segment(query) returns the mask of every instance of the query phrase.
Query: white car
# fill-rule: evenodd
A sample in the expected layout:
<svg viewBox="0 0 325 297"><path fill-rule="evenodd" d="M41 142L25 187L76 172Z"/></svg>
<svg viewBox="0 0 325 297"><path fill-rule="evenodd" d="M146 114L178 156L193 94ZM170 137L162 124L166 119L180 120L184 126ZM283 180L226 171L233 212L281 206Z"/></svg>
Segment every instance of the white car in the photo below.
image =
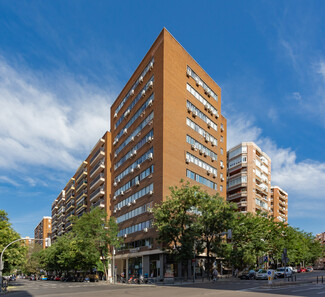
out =
<svg viewBox="0 0 325 297"><path fill-rule="evenodd" d="M268 272L273 271L274 279L278 278L277 277L275 271L271 269L265 270L267 269L261 269L256 272L255 277L256 280L260 279L264 280L268 280Z"/></svg>
<svg viewBox="0 0 325 297"><path fill-rule="evenodd" d="M286 268L282 267L280 268L278 268L275 273L278 278L291 277L293 274L293 272L291 268L287 267Z"/></svg>

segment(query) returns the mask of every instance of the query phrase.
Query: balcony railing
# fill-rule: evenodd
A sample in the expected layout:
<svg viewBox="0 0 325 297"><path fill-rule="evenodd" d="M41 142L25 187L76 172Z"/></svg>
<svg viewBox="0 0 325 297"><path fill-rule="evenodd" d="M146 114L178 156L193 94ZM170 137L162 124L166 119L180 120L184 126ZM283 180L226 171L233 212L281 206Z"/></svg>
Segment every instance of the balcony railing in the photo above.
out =
<svg viewBox="0 0 325 297"><path fill-rule="evenodd" d="M86 179L82 181L83 182L78 183L76 192L78 192L82 189L87 186L87 180Z"/></svg>
<svg viewBox="0 0 325 297"><path fill-rule="evenodd" d="M84 167L83 171L80 172L76 178L76 184L78 182L81 177L87 174L87 169L85 168Z"/></svg>
<svg viewBox="0 0 325 297"><path fill-rule="evenodd" d="M77 201L83 196L86 196L87 195L87 191L85 189L84 191L78 194L76 198L76 202Z"/></svg>
<svg viewBox="0 0 325 297"><path fill-rule="evenodd" d="M104 169L105 167L105 165L104 160L100 160L90 172L90 177L91 177L100 169Z"/></svg>
<svg viewBox="0 0 325 297"><path fill-rule="evenodd" d="M243 191L229 195L228 196L228 200L230 200L238 198L247 196L247 191Z"/></svg>
<svg viewBox="0 0 325 297"><path fill-rule="evenodd" d="M91 205L93 206L91 207L98 207L99 205L100 208L104 208L105 206L104 200L102 199L100 200L99 200Z"/></svg>
<svg viewBox="0 0 325 297"><path fill-rule="evenodd" d="M77 205L76 209L76 213L78 213L82 210L87 207L87 202L85 201L82 203Z"/></svg>
<svg viewBox="0 0 325 297"><path fill-rule="evenodd" d="M100 147L95 153L91 159L90 161L90 165L92 165L92 164L99 156L103 156L105 155L105 151L103 147Z"/></svg>
<svg viewBox="0 0 325 297"><path fill-rule="evenodd" d="M92 189L97 183L98 185L100 181L105 181L104 175L105 174L101 173L90 183L90 189Z"/></svg>
<svg viewBox="0 0 325 297"><path fill-rule="evenodd" d="M92 193L91 193L90 197L90 201L91 201L97 197L105 194L104 188L102 187L99 188Z"/></svg>

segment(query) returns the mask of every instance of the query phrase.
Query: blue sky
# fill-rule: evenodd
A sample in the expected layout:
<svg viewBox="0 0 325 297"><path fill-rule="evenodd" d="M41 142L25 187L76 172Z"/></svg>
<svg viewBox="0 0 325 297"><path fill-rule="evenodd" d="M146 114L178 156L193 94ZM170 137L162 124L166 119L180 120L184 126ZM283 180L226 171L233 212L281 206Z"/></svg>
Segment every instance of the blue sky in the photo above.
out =
<svg viewBox="0 0 325 297"><path fill-rule="evenodd" d="M243 141L254 141L272 157L272 183L281 187L289 193L289 224L316 234L324 231L325 187L325 33L325 1L113 1L0 1L0 209L7 211L15 229L23 235L33 236L33 230L42 217L50 214L50 205L96 142L109 128L109 110L110 106L161 30L165 26L222 88L222 113L228 118L228 147Z"/></svg>

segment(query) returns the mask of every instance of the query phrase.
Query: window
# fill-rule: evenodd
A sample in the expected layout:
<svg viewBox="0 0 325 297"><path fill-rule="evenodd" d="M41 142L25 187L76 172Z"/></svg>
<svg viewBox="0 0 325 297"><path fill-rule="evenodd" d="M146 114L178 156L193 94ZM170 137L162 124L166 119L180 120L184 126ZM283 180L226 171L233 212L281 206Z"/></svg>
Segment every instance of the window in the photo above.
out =
<svg viewBox="0 0 325 297"><path fill-rule="evenodd" d="M217 184L203 177L202 176L195 173L189 170L186 170L187 176L187 177L191 179L207 186L215 190L217 190Z"/></svg>
<svg viewBox="0 0 325 297"><path fill-rule="evenodd" d="M215 99L218 103L218 97L213 91L198 75L188 66L187 67L187 72L199 85L203 87L204 90L208 91L211 95L211 97Z"/></svg>
<svg viewBox="0 0 325 297"><path fill-rule="evenodd" d="M217 124L216 124L208 118L205 114L189 101L187 101L187 108L193 112L196 112L199 118L200 118L210 126L216 131L218 131L217 128Z"/></svg>
<svg viewBox="0 0 325 297"><path fill-rule="evenodd" d="M223 187L224 186L220 185L220 192L223 192Z"/></svg>
<svg viewBox="0 0 325 297"><path fill-rule="evenodd" d="M212 158L214 158L214 160L217 160L217 154L216 154L205 146L203 145L199 142L192 138L191 136L187 135L186 138L187 143L188 143L195 146L196 149L200 150L204 153L205 153Z"/></svg>
<svg viewBox="0 0 325 297"><path fill-rule="evenodd" d="M217 170L216 168L211 166L205 162L191 154L187 152L186 154L186 158L190 161L189 162L193 163L202 168L210 171L215 175L217 175Z"/></svg>
<svg viewBox="0 0 325 297"><path fill-rule="evenodd" d="M220 150L221 155L223 155L223 149L221 147Z"/></svg>
<svg viewBox="0 0 325 297"><path fill-rule="evenodd" d="M118 155L125 146L131 141L132 141L137 134L148 124L152 121L154 117L154 113L152 111L149 116L146 118L136 127L132 133L133 134L130 134L128 138L124 140L121 144L115 151L116 154ZM119 139L115 139L115 141L117 140Z"/></svg>
<svg viewBox="0 0 325 297"><path fill-rule="evenodd" d="M230 159L240 154L248 152L247 151L247 146L242 146L238 148L229 152L229 159Z"/></svg>
<svg viewBox="0 0 325 297"><path fill-rule="evenodd" d="M239 177L238 177L234 179L231 180L230 178L229 182L229 187L230 187L243 183L247 183L247 176L241 176Z"/></svg>
<svg viewBox="0 0 325 297"><path fill-rule="evenodd" d="M133 233L136 232L141 231L146 228L151 228L152 226L153 220L147 220L149 221L142 222L138 224L134 225L131 226L126 228L119 231L118 236L125 236L123 235Z"/></svg>
<svg viewBox="0 0 325 297"><path fill-rule="evenodd" d="M205 130L188 118L186 120L187 125L206 139L206 141L211 141L212 144L217 146L218 143L216 138L215 138L211 135Z"/></svg>
<svg viewBox="0 0 325 297"><path fill-rule="evenodd" d="M150 148L150 149L141 156L133 163L118 175L115 179L115 181L121 180L123 178L128 174L130 173L132 169L134 170L137 166L138 165L142 163L147 160L148 156L152 153L153 155L153 147Z"/></svg>
<svg viewBox="0 0 325 297"><path fill-rule="evenodd" d="M116 209L121 208L146 195L151 191L153 192L153 184L150 184L150 185L144 188L133 194L125 199L121 201L116 205L115 205L114 209Z"/></svg>
<svg viewBox="0 0 325 297"><path fill-rule="evenodd" d="M149 203L148 203L139 207L116 218L116 221L118 224L123 222L134 217L142 214L148 211L148 209L152 208L152 202L151 202Z"/></svg>
<svg viewBox="0 0 325 297"><path fill-rule="evenodd" d="M124 97L122 101L118 106L115 111L116 115L124 105L125 103L131 95L130 93L132 89L133 90L137 87L139 83L139 79L140 77L144 77L150 69L151 66L154 62L154 58L152 58L145 68L144 70L139 76L136 81L133 85L128 92L128 94Z"/></svg>

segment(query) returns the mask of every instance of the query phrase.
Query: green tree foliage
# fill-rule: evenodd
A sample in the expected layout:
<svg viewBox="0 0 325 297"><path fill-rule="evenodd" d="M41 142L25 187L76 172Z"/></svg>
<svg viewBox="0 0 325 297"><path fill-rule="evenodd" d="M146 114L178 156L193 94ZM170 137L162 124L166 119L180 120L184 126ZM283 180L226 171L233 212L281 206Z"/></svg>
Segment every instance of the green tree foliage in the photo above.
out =
<svg viewBox="0 0 325 297"><path fill-rule="evenodd" d="M171 194L166 201L154 207L153 211L155 220L154 223L158 231L158 239L163 245L165 250L174 255L176 260L182 262L195 257L195 254L206 251L207 255L207 271L210 271L211 253L221 249L222 236L229 227L233 219L235 206L226 202L218 195L212 196L203 191L197 186L192 186L188 183L180 185L182 187L170 187Z"/></svg>
<svg viewBox="0 0 325 297"><path fill-rule="evenodd" d="M20 241L16 242L8 247L4 253L3 257L4 265L4 273L8 273L17 267L23 264L25 260L28 248ZM0 210L0 254L6 246L13 241L20 238L20 236L12 227L7 214L4 210Z"/></svg>

